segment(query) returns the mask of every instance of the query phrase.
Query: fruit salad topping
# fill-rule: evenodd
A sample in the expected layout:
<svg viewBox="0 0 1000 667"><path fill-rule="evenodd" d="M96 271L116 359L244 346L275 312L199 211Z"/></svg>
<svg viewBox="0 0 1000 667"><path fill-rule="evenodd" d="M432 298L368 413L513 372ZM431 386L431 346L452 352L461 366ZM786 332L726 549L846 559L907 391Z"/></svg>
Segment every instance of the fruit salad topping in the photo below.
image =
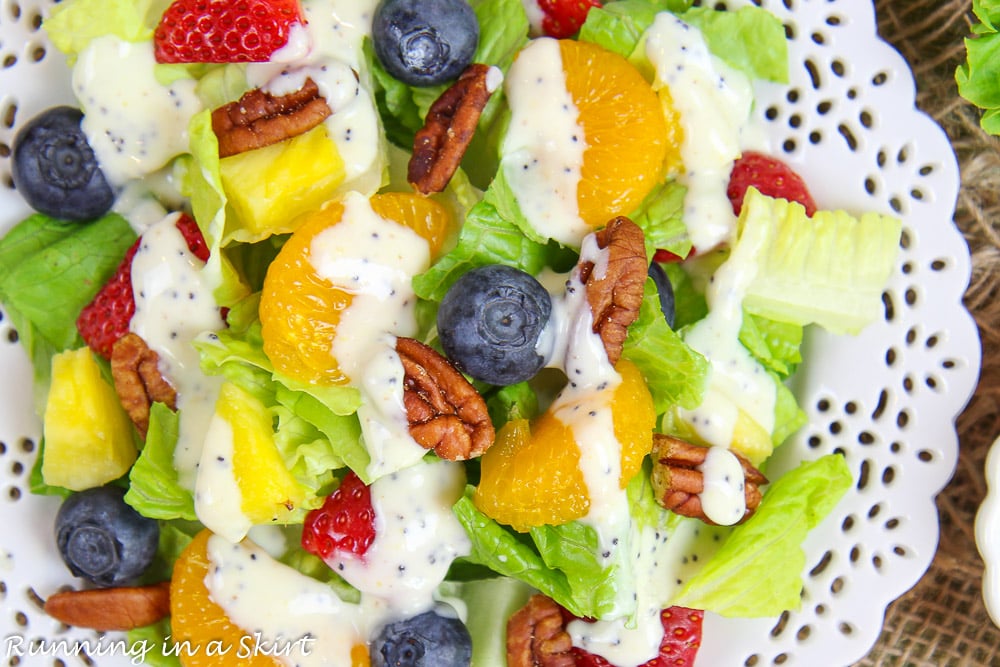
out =
<svg viewBox="0 0 1000 667"><path fill-rule="evenodd" d="M728 614L720 600L737 598L756 615L773 615L798 602L797 572L780 573L790 594L757 595L755 564L790 561L788 541L758 538L821 518L851 481L837 456L803 464L772 483L756 468L805 418L783 383L801 361L802 327L812 323L849 334L872 319L899 241L895 219L818 211L801 178L753 144L751 79L782 76L727 60L718 42L748 37L699 18L718 9L636 11L639 3L413 0L176 0L148 27L136 6L128 28L75 32L90 4L66 0L47 24L74 58L74 89L83 110L59 107L26 124L13 149L15 186L38 211L0 244L0 295L38 341L38 383L45 395L42 489L72 494L56 517L60 549L73 573L110 590L107 597L53 596L52 614L75 623L90 606L116 600L150 623L163 617L168 581L171 641L197 647L180 660L185 667L220 664L201 648L217 641L237 647L251 634L285 646L294 665L470 664L474 654L511 665L690 665L701 638L701 606ZM38 262L45 266L72 313L39 313ZM782 52L784 28L761 8L746 8L766 30L750 32ZM46 263L53 257L82 257L69 285ZM821 257L790 276L783 248ZM843 247L863 248L870 259L859 272L836 252ZM36 234L55 249L21 251ZM155 590L133 586L138 577L162 582ZM740 529L752 513L757 533ZM243 664L277 664L270 655ZM725 549L707 542L726 533Z"/></svg>

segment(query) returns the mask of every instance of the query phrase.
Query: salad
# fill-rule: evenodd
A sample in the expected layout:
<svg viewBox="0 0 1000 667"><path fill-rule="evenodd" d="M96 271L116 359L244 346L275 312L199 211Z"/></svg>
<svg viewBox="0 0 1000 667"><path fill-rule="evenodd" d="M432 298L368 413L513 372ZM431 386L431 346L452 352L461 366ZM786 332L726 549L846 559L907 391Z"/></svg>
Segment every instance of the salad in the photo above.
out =
<svg viewBox="0 0 1000 667"><path fill-rule="evenodd" d="M680 2L613 1L577 16L514 0L425 4L419 18L402 3L266 2L259 26L236 6L208 18L188 4L71 0L44 23L52 42L69 55L80 111L56 109L36 125L61 137L78 128L102 175L65 189L78 198L48 210L57 195L32 193L35 178L14 173L18 188L38 210L0 242L0 296L32 358L45 437L32 488L68 497L55 522L66 564L96 588L49 598L51 614L102 630L139 596L151 602L122 629L159 650L143 655L148 664L218 664L219 654L293 664L382 664L415 649L436 664L537 664L540 654L581 664L661 664L672 651L693 661L703 613L769 617L799 605L802 540L852 482L842 459L830 455L768 481L767 458L804 420L785 382L797 368L803 326L853 334L875 315L899 242L899 221L884 216L815 209L804 183L771 157L752 126L750 78L784 79L784 29L764 10L717 11ZM428 65L393 61L432 51L435 29L399 30L409 20L460 26ZM188 40L228 23L241 26L241 40ZM14 154L43 155L26 131ZM112 539L126 545L113 553L94 547ZM281 139L258 145L277 126Z"/></svg>

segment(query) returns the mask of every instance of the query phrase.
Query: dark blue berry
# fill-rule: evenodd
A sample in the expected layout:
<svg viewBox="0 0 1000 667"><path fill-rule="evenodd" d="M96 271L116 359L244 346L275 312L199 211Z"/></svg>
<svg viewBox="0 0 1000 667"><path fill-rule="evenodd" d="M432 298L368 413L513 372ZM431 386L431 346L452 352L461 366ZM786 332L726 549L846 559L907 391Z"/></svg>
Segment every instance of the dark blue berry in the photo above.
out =
<svg viewBox="0 0 1000 667"><path fill-rule="evenodd" d="M67 106L51 107L32 119L20 129L13 144L12 161L12 176L16 189L30 206L40 212L55 218L78 221L92 220L106 213L112 206L115 196L104 176L80 125L83 113L78 109Z"/></svg>
<svg viewBox="0 0 1000 667"><path fill-rule="evenodd" d="M663 267L658 262L652 262L648 270L648 274L653 280L657 288L661 310L665 318L668 325L673 329L675 321L675 301L672 285Z"/></svg>
<svg viewBox="0 0 1000 667"><path fill-rule="evenodd" d="M443 298L437 317L438 334L445 354L461 370L475 379L494 385L509 385L530 379L544 366L545 358L536 350L536 344L551 315L552 305L550 295L534 277L518 269L502 265L489 265L471 270L458 279Z"/></svg>
<svg viewBox="0 0 1000 667"><path fill-rule="evenodd" d="M55 529L57 546L64 561L74 575L103 587L124 585L136 579L150 566L157 551L159 536L159 522L141 515L124 501L124 489L114 486L105 486L74 493L63 502L56 516Z"/></svg>
<svg viewBox="0 0 1000 667"><path fill-rule="evenodd" d="M474 12L466 0L381 0L373 15L372 36L375 53L387 72L402 82L415 86L432 86L455 79L471 62L478 43L479 25Z"/></svg>
<svg viewBox="0 0 1000 667"><path fill-rule="evenodd" d="M465 625L456 617L440 615L433 610L419 615L385 625L372 643L370 654L372 667L468 667L471 663L471 637Z"/></svg>

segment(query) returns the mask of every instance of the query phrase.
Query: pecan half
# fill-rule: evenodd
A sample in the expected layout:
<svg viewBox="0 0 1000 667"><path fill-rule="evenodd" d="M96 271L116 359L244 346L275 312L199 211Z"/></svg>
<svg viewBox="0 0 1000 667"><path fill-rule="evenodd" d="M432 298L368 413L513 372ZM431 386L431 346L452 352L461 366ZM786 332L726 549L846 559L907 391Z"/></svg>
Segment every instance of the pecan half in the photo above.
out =
<svg viewBox="0 0 1000 667"><path fill-rule="evenodd" d="M220 158L263 147L304 133L320 124L332 113L330 108L312 79L307 79L302 88L292 93L281 96L274 96L259 89L254 89L244 94L239 100L215 109L212 114L212 128L218 139Z"/></svg>
<svg viewBox="0 0 1000 667"><path fill-rule="evenodd" d="M552 599L540 594L535 594L530 597L526 605L512 615L508 621L506 643L507 661L508 667L573 667L576 663L576 657L571 653L572 641L565 627L565 619L560 608Z"/></svg>
<svg viewBox="0 0 1000 667"><path fill-rule="evenodd" d="M710 447L695 445L669 435L654 434L651 456L653 463L651 479L656 499L665 508L681 515L699 519L708 524L714 523L704 514L699 495L704 489L704 475L698 468L706 459ZM768 483L767 478L740 454L733 452L742 467L744 475L744 494L746 509L740 523L750 517L759 505L762 497L759 487Z"/></svg>
<svg viewBox="0 0 1000 667"><path fill-rule="evenodd" d="M169 581L145 586L63 591L49 596L44 605L45 613L66 625L95 629L99 631L126 631L152 624L168 616L170 612L169 595L170 586Z"/></svg>
<svg viewBox="0 0 1000 667"><path fill-rule="evenodd" d="M172 409L176 409L176 391L160 372L158 367L159 357L140 336L134 333L128 333L117 341L113 346L111 360L111 369L115 388L120 401L126 412L144 438L148 430L150 409L153 402L163 403Z"/></svg>
<svg viewBox="0 0 1000 667"><path fill-rule="evenodd" d="M481 395L449 361L432 348L411 338L397 337L396 350L402 362L404 371L404 404L409 421L409 431L414 440L427 449L432 449L439 457L450 460L465 460L479 456L493 444L495 433L485 402Z"/></svg>
<svg viewBox="0 0 1000 667"><path fill-rule="evenodd" d="M413 153L408 166L408 180L417 191L425 195L443 191L457 169L473 136L482 112L493 92L489 66L475 63L465 69L456 81L438 97L427 112L424 125L415 135Z"/></svg>
<svg viewBox="0 0 1000 667"><path fill-rule="evenodd" d="M630 325L637 319L643 298L648 265L643 231L633 222L622 215L610 221L605 228L595 233L595 239L599 248L607 251L607 261L603 272L598 276L593 262L583 259L578 266L580 280L584 283L593 318L593 331L601 336L611 364L617 363Z"/></svg>

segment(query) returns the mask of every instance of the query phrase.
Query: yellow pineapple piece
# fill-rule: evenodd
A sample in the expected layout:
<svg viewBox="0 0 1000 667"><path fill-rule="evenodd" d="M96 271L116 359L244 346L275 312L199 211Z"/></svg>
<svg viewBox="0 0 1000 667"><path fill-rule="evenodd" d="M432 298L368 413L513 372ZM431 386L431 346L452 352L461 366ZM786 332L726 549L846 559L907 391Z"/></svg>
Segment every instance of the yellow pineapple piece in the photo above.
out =
<svg viewBox="0 0 1000 667"><path fill-rule="evenodd" d="M137 457L132 424L124 410L112 385L104 377L98 362L88 347L56 354L52 361L52 378L43 421L44 437L44 456L41 470L44 483L77 491L99 486L119 478L127 472Z"/></svg>
<svg viewBox="0 0 1000 667"><path fill-rule="evenodd" d="M241 493L241 512L254 524L273 523L285 518L305 499L305 491L288 470L274 441L271 415L264 404L251 394L234 384L226 382L222 387L216 407L216 415L228 423L232 430L233 442L233 464L235 479Z"/></svg>
<svg viewBox="0 0 1000 667"><path fill-rule="evenodd" d="M743 410L739 410L733 431L733 437L730 448L744 456L755 465L759 465L770 456L773 450L773 441L767 430Z"/></svg>
<svg viewBox="0 0 1000 667"><path fill-rule="evenodd" d="M317 209L330 198L345 179L345 167L335 144L329 137L325 126L321 124L308 132L290 139L258 149L223 158L220 162L223 187L236 216L237 228L229 234L235 241L254 242L272 235L294 231L297 216Z"/></svg>

